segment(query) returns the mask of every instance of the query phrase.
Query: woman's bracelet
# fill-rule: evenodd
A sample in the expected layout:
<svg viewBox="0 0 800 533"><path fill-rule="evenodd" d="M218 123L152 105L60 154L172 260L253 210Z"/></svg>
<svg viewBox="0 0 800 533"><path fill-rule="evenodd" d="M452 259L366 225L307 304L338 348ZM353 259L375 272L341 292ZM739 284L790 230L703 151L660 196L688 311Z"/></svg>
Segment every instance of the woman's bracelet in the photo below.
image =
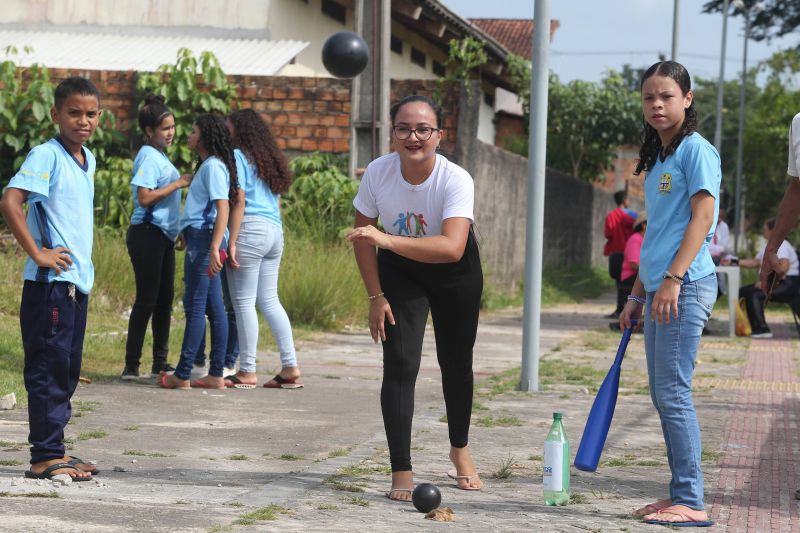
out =
<svg viewBox="0 0 800 533"><path fill-rule="evenodd" d="M683 278L680 277L668 271L665 271L664 274L663 279L669 279L676 282L680 285L683 285L684 281Z"/></svg>
<svg viewBox="0 0 800 533"><path fill-rule="evenodd" d="M384 296L384 292L383 292L376 293L378 294L368 296L368 299L370 302L382 296Z"/></svg>
<svg viewBox="0 0 800 533"><path fill-rule="evenodd" d="M627 301L635 301L642 305L646 304L646 299L632 294L627 296Z"/></svg>

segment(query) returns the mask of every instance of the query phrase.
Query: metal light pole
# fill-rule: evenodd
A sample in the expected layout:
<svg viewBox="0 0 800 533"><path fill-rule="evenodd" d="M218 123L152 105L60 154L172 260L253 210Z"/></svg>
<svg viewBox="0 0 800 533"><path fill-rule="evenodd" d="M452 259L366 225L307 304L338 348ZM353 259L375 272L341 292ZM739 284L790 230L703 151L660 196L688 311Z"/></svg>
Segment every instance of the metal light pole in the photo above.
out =
<svg viewBox="0 0 800 533"><path fill-rule="evenodd" d="M550 32L550 0L536 0L534 11L535 28L533 33L532 52L530 131L528 159L528 180L524 296L522 361L519 391L539 391L539 361L542 269L544 215L545 171L549 71L548 64L548 52Z"/></svg>
<svg viewBox="0 0 800 533"><path fill-rule="evenodd" d="M678 44L679 26L679 22L680 0L674 0L673 21L672 43L671 56L671 61L677 61L678 55Z"/></svg>
<svg viewBox="0 0 800 533"><path fill-rule="evenodd" d="M719 75L717 96L716 123L714 138L714 145L721 156L722 148L722 113L723 105L724 79L726 52L727 20L728 16L729 0L724 0L723 11L722 41L721 46Z"/></svg>
<svg viewBox="0 0 800 533"><path fill-rule="evenodd" d="M752 13L758 13L764 9L764 5L761 1L749 8L746 7L744 0L733 0L734 6L743 12L745 23L744 42L743 61L740 86L740 108L738 132L738 147L736 167L736 181L734 219L734 251L738 254L739 246L739 237L742 229L743 207L742 203L744 135L745 103L745 89L747 73L747 58L748 44L750 29L750 17Z"/></svg>

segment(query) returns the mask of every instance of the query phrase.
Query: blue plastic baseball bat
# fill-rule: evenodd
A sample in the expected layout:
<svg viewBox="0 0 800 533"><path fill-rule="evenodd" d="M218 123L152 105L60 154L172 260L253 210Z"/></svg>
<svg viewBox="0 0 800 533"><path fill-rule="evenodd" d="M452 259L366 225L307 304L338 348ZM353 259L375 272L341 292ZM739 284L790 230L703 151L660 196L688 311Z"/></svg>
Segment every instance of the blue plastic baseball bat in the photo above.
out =
<svg viewBox="0 0 800 533"><path fill-rule="evenodd" d="M599 389L589 414L574 462L575 467L583 471L594 472L597 468L613 417L617 399L622 361L636 321L632 321L631 327L624 330L614 362Z"/></svg>

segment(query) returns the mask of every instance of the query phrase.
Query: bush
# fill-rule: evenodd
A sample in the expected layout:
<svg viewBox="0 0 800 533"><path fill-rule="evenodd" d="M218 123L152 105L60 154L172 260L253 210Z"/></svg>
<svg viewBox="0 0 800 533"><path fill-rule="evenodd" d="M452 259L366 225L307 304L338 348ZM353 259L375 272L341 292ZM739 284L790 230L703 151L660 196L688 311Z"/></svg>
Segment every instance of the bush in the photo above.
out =
<svg viewBox="0 0 800 533"><path fill-rule="evenodd" d="M99 227L128 227L133 209L133 201L130 184L132 173L133 162L130 158L110 157L97 169L95 176L95 193L94 197L95 225Z"/></svg>
<svg viewBox="0 0 800 533"><path fill-rule="evenodd" d="M358 190L359 182L348 177L346 172L347 164L345 157L315 152L310 155L297 157L290 162L289 166L295 177L292 187L282 198L284 223L297 234L313 237L329 242L337 241L343 238L343 231L353 226L354 212L352 202Z"/></svg>

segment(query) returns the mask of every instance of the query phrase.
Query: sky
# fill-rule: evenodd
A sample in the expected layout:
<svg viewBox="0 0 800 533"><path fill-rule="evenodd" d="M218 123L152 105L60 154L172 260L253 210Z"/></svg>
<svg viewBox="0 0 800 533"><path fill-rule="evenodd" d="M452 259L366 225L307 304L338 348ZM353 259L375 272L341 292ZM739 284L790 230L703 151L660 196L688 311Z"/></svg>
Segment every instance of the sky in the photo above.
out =
<svg viewBox="0 0 800 533"><path fill-rule="evenodd" d="M659 52L669 57L671 53L673 20L673 0L550 0L551 18L560 20L560 27L555 33L550 45L549 67L563 83L575 79L599 82L608 69L621 70L624 64L630 64L634 67L646 67L657 61ZM717 79L719 75L723 16L719 14L700 14L704 0L680 0L677 60L685 65L693 78ZM464 18L533 18L534 0L443 0L449 8ZM728 16L728 23L725 70L725 79L737 78L742 71L744 22L741 16ZM796 33L770 43L749 41L747 54L748 68L776 52L800 44L800 34Z"/></svg>

